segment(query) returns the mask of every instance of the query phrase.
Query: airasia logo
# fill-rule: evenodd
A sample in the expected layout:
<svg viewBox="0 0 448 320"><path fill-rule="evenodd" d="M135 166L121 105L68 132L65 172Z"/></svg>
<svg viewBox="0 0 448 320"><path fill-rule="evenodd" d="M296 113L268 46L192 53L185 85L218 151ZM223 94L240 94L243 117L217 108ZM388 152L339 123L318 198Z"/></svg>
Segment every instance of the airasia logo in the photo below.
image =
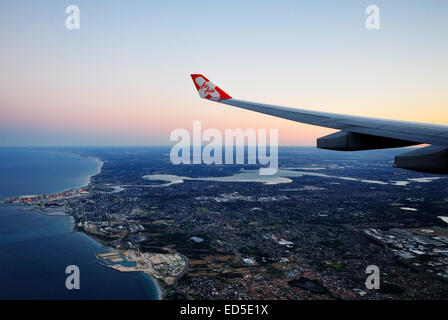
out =
<svg viewBox="0 0 448 320"><path fill-rule="evenodd" d="M218 100L220 99L220 95L215 89L216 86L212 83L208 81L205 81L205 79L201 77L197 77L195 80L196 83L199 87L198 91L202 99L203 98L214 100Z"/></svg>
<svg viewBox="0 0 448 320"><path fill-rule="evenodd" d="M205 91L204 92L206 95L211 93L215 92L215 90L210 88L208 84L209 83L205 83L199 88Z"/></svg>

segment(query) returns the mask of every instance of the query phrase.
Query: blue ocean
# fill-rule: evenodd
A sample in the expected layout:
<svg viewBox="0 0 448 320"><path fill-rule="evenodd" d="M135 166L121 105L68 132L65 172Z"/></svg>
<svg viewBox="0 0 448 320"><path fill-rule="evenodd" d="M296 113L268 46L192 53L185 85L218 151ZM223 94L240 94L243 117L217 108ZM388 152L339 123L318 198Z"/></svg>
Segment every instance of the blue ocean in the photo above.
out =
<svg viewBox="0 0 448 320"><path fill-rule="evenodd" d="M82 233L72 232L74 220L68 216L46 216L21 206L1 206L0 207L0 299L158 299L159 294L156 282L144 274L135 272L124 273L99 265L94 255L112 250L101 245ZM0 148L0 199L13 196L49 193L83 186L87 184L91 176L99 172L102 163L96 159L62 152L12 148ZM68 290L65 286L67 275L64 271L68 265L77 265L80 271L80 290Z"/></svg>

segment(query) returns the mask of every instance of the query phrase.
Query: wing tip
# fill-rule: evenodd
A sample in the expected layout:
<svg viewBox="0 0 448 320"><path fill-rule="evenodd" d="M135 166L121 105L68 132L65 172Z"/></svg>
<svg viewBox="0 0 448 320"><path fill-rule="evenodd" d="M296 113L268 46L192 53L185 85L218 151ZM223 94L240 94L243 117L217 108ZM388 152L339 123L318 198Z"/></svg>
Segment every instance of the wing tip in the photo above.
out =
<svg viewBox="0 0 448 320"><path fill-rule="evenodd" d="M191 74L190 75L201 98L217 101L232 99L232 97L225 92L206 78L203 74Z"/></svg>

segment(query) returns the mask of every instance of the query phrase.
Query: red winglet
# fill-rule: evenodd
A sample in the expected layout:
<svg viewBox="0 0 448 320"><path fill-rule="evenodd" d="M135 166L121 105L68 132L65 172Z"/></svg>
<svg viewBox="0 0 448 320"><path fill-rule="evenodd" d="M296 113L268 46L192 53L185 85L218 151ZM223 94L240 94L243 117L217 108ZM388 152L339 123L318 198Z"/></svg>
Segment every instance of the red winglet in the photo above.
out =
<svg viewBox="0 0 448 320"><path fill-rule="evenodd" d="M204 76L200 74L191 74L192 79L198 91L201 98L218 101L221 100L231 99L232 97L226 93L221 89L211 82Z"/></svg>

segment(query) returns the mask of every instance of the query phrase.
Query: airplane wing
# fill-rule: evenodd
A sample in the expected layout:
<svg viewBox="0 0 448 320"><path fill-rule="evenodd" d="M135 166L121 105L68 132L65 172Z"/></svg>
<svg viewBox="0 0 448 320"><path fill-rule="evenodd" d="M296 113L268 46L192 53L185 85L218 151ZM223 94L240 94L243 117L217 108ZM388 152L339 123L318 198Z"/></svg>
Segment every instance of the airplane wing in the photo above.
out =
<svg viewBox="0 0 448 320"><path fill-rule="evenodd" d="M423 144L430 144L431 146L415 150L395 158L395 165L402 168L424 172L441 173L448 173L448 126L424 123L390 120L355 116L291 108L235 99L211 82L204 76L200 74L192 74L191 76L201 98L207 99L224 104L303 123L336 129L341 131L317 139L317 148L334 150L351 151L388 148L401 147Z"/></svg>

